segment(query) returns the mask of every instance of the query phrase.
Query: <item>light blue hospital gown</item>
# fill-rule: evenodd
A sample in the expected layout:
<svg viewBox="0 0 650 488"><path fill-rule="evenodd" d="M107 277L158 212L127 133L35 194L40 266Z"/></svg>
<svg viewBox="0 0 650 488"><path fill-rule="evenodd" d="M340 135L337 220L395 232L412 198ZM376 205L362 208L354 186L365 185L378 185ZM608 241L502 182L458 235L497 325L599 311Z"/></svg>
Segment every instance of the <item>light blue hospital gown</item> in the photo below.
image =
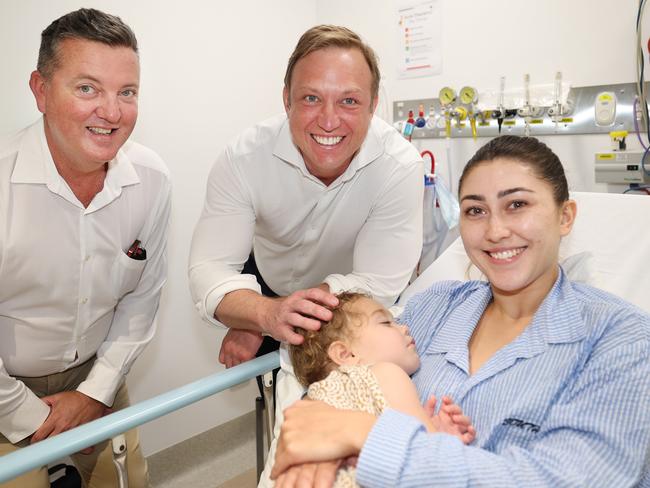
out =
<svg viewBox="0 0 650 488"><path fill-rule="evenodd" d="M572 283L561 270L558 279L526 330L514 341L500 350L473 375L469 374L467 343L479 318L491 299L490 285L482 282L445 282L436 284L410 301L400 320L409 325L422 359L422 366L413 378L422 400L431 395L449 394L472 420L477 432L477 439L468 447L457 438L444 434L429 434L417 420L390 409L379 418L360 454L356 481L364 487L415 487L434 486L457 487L586 487L621 488L633 486L649 486L650 440L650 317L645 312L607 293L585 285Z"/></svg>

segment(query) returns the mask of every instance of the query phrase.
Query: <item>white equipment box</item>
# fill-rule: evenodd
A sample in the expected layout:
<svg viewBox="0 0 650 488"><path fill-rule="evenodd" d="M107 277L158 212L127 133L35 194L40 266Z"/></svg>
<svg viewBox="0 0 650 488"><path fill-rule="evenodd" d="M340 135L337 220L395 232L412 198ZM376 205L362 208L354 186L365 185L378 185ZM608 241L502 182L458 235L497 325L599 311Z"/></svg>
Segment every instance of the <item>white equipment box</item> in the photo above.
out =
<svg viewBox="0 0 650 488"><path fill-rule="evenodd" d="M635 151L612 151L610 152L600 152L595 154L595 181L598 183L617 183L621 184L640 183L646 183L650 182L650 176L644 173L642 165L643 152ZM645 165L646 169L650 172L650 153L646 158Z"/></svg>

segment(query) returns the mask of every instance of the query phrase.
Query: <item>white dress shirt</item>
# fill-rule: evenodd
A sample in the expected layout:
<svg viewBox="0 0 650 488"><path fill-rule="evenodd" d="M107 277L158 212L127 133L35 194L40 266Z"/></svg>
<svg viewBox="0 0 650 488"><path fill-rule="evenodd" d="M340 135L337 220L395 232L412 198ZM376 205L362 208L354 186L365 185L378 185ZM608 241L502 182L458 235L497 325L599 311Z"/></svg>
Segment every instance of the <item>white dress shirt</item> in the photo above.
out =
<svg viewBox="0 0 650 488"><path fill-rule="evenodd" d="M170 209L170 184L168 171L158 155L137 143L127 142L109 164L103 188L85 209L57 171L49 151L41 118L37 123L0 142L0 431L13 443L33 433L47 417L49 408L13 376L36 377L60 372L80 364L96 355L97 359L87 379L78 387L78 391L110 406L118 388L133 362L153 336L155 328L153 323L166 273L166 239ZM134 260L125 254L137 238L146 252L147 260Z"/></svg>
<svg viewBox="0 0 650 488"><path fill-rule="evenodd" d="M386 305L391 305L406 286L421 252L424 165L416 149L392 127L374 116L363 144L344 173L328 186L309 173L299 151L293 143L287 118L282 114L246 130L221 153L209 175L205 207L195 230L190 256L189 277L194 303L204 319L215 324L214 311L226 293L240 289L261 290L254 276L240 273L252 249L260 272L269 287L279 295L285 296L295 291L327 283L333 293L356 289L365 291Z"/></svg>

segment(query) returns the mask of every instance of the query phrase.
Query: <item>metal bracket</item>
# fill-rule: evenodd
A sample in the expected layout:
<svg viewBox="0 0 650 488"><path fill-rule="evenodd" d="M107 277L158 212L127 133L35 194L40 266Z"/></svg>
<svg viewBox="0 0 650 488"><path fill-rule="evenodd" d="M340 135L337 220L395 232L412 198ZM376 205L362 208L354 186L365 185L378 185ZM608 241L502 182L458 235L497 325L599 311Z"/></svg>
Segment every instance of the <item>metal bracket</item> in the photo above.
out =
<svg viewBox="0 0 650 488"><path fill-rule="evenodd" d="M127 449L125 434L121 434L111 439L113 458L113 462L115 466L118 480L118 488L127 488L128 484L128 478L126 465Z"/></svg>
<svg viewBox="0 0 650 488"><path fill-rule="evenodd" d="M275 404L273 384L273 371L265 373L262 377L263 385L263 393L265 405L266 419L267 449L269 449L273 438L273 433L275 422Z"/></svg>

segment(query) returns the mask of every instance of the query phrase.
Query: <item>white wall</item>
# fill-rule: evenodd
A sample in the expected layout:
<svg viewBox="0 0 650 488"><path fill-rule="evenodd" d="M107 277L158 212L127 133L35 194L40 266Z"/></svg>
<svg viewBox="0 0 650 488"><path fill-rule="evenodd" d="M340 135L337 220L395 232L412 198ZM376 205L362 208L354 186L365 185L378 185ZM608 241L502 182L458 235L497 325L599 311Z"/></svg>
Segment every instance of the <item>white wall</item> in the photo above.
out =
<svg viewBox="0 0 650 488"><path fill-rule="evenodd" d="M506 76L507 87L522 86L523 74L530 73L532 83L553 83L556 71L562 71L564 80L576 86L583 86L634 82L636 78L635 63L635 29L637 2L614 0L441 0L442 16L439 26L442 30L442 73L435 76L398 81L396 74L396 49L393 44L397 1L350 0L319 0L317 4L317 22L346 25L359 33L378 52L385 87L391 101L437 97L442 86L450 86L458 90L466 84L482 90L498 90L500 76ZM565 165L571 189L582 191L621 191L626 187L595 184L593 169L594 152L610 148L609 137L605 135L582 135L578 136L547 136L542 138L558 155ZM455 183L464 164L487 139L479 138L476 143L470 139L456 139L451 141L451 158ZM447 160L444 140L417 140L416 146L434 151L442 174L446 175ZM639 149L639 142L631 134L628 139L628 149ZM650 17L648 13L643 22L646 42Z"/></svg>
<svg viewBox="0 0 650 488"><path fill-rule="evenodd" d="M223 332L201 322L191 302L186 271L191 235L202 206L206 176L218 152L239 131L256 121L282 111L281 92L286 61L300 34L315 23L316 2L302 0L227 2L193 1L173 2L116 0L110 1L75 1L3 0L0 4L0 58L2 65L0 79L0 133L16 131L39 116L27 84L30 73L35 67L41 31L54 19L81 6L98 8L118 15L134 29L140 44L142 76L139 119L133 138L157 151L169 166L174 184L172 220L169 243L169 279L164 291L159 315L158 334L136 363L129 377L132 402L140 401L221 370L217 356ZM249 382L143 426L140 431L145 454L153 453L253 409L256 386Z"/></svg>

